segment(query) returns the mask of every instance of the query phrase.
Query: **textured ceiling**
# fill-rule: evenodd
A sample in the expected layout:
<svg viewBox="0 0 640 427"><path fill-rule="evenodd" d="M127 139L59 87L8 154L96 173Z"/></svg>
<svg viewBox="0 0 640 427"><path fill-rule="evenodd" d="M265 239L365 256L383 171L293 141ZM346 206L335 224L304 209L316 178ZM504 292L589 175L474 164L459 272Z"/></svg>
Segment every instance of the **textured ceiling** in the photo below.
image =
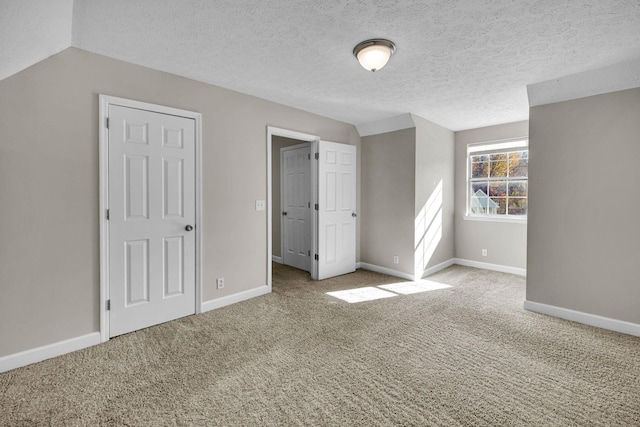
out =
<svg viewBox="0 0 640 427"><path fill-rule="evenodd" d="M72 33L72 18L73 0L0 0L0 80L12 75L70 46Z"/></svg>
<svg viewBox="0 0 640 427"><path fill-rule="evenodd" d="M511 0L277 0L76 0L73 5L72 46L260 97L351 123L363 124L411 112L453 130L458 130L522 120L529 116L526 85L555 79L640 58L640 0L563 0L515 1ZM51 33L50 46L40 50L55 53L71 26L66 24L70 0L0 0L0 56L9 51L12 65L0 64L0 78L9 75L30 60L43 58L36 48ZM392 39L399 47L389 64L377 73L368 73L358 65L351 52L356 43L375 36ZM4 17L7 3L19 11L8 18ZM40 28L37 17L53 17ZM15 49L28 49L24 55L16 55ZM12 35L15 28L25 41ZM33 13L22 13L32 7Z"/></svg>

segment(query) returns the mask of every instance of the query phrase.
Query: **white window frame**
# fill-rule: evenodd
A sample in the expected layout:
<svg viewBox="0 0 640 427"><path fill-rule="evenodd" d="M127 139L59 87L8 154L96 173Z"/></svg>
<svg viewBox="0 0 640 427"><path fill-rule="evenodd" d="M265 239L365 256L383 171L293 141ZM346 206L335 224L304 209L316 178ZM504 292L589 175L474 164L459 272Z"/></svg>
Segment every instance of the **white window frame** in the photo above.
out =
<svg viewBox="0 0 640 427"><path fill-rule="evenodd" d="M527 215L514 215L502 214L498 215L476 214L471 213L471 155L487 154L506 153L516 151L528 150L528 137L521 137L512 139L468 144L466 156L466 208L464 218L466 220L498 222L521 223L527 223ZM526 181L528 184L528 173Z"/></svg>

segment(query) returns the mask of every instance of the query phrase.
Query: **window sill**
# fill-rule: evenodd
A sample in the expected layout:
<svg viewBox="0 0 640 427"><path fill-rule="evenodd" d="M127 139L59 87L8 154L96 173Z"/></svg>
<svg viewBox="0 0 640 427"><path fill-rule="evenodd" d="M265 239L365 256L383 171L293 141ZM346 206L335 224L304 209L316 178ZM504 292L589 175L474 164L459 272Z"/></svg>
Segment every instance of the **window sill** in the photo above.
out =
<svg viewBox="0 0 640 427"><path fill-rule="evenodd" d="M499 222L506 223L527 224L527 218L502 217L498 216L482 216L468 215L464 215L463 218L465 220L487 222Z"/></svg>

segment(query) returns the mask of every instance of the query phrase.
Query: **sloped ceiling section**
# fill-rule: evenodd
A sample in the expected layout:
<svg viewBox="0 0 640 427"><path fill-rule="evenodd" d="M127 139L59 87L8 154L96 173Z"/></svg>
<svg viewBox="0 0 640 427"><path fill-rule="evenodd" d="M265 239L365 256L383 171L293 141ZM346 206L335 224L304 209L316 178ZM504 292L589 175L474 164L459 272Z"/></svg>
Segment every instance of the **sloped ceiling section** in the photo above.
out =
<svg viewBox="0 0 640 427"><path fill-rule="evenodd" d="M591 70L580 73L530 85L527 86L530 107L576 99L583 97L640 87L640 58L635 60L617 64L595 70Z"/></svg>
<svg viewBox="0 0 640 427"><path fill-rule="evenodd" d="M640 4L639 0L513 1L389 0L372 2L367 0L75 0L0 0L2 11L0 22L0 53L8 59L0 64L0 79L68 46L71 32L71 46L245 93L357 125L414 113L454 131L528 119L527 85L640 59ZM398 48L388 65L374 74L363 70L352 56L352 48L360 41L378 37L393 39Z"/></svg>
<svg viewBox="0 0 640 427"><path fill-rule="evenodd" d="M63 50L71 45L72 30L73 0L0 0L0 81L38 62Z"/></svg>

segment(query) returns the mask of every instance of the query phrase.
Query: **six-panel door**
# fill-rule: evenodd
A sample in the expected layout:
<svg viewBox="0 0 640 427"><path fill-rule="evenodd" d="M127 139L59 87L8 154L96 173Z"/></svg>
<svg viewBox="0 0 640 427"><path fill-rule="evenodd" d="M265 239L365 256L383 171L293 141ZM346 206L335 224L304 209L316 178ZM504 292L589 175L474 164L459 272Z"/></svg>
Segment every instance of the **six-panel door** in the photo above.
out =
<svg viewBox="0 0 640 427"><path fill-rule="evenodd" d="M318 219L318 280L348 273L355 271L356 259L356 146L325 141L319 141L318 180L318 200L319 204Z"/></svg>
<svg viewBox="0 0 640 427"><path fill-rule="evenodd" d="M110 336L118 335L195 313L195 232L187 228L195 226L195 121L191 119L131 108L111 105L109 109L109 230Z"/></svg>
<svg viewBox="0 0 640 427"><path fill-rule="evenodd" d="M282 185L282 219L283 263L310 272L311 246L311 233L312 229L311 218L311 182L310 147L308 143L303 147L283 148L281 153Z"/></svg>

